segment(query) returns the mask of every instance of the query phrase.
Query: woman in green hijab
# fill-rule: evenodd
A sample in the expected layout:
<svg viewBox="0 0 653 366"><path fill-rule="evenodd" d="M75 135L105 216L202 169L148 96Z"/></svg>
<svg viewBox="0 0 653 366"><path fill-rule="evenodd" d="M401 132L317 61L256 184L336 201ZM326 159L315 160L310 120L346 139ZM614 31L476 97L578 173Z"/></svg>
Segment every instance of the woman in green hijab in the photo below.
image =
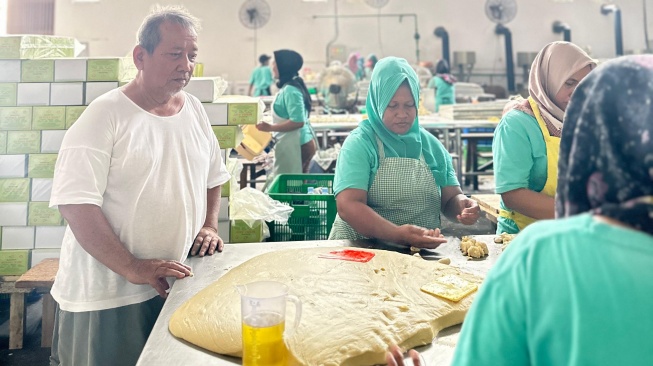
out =
<svg viewBox="0 0 653 366"><path fill-rule="evenodd" d="M417 115L419 95L419 82L415 72L405 59L388 57L379 61L373 71L366 103L368 117L347 137L338 157L334 181L338 213L328 239L349 239L372 238L416 247L433 248L446 241L440 233L440 212L449 218L471 226L479 217L479 207L475 202L463 195L453 169L451 157L442 144L431 134L419 126Z"/></svg>

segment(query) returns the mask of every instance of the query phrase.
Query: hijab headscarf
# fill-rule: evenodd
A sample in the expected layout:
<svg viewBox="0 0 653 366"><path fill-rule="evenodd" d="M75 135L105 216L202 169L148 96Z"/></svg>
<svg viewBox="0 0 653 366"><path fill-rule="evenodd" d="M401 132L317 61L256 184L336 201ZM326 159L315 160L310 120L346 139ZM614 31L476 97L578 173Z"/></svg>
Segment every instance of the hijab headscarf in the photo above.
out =
<svg viewBox="0 0 653 366"><path fill-rule="evenodd" d="M383 114L400 85L406 81L410 89L415 102L415 108L418 109L420 87L418 77L414 70L404 58L386 57L379 61L373 71L366 101L366 110L369 118L359 123L359 127L365 134L378 137L384 145L384 152L387 157L395 157L419 159L423 153L425 161L440 184L445 178L447 157L440 154L434 156L434 151L440 151L439 142L434 136L419 125L417 114L412 127L402 136L387 129L383 122Z"/></svg>
<svg viewBox="0 0 653 366"><path fill-rule="evenodd" d="M370 54L369 54L366 61L365 66L370 69L370 71L374 69L374 68L378 62L378 59L376 55L372 53Z"/></svg>
<svg viewBox="0 0 653 366"><path fill-rule="evenodd" d="M554 102L555 96L569 78L590 64L593 69L597 63L587 55L587 53L573 43L558 41L546 45L538 54L532 64L529 77L529 94L537 104L550 132L555 136L559 136L563 121L564 113Z"/></svg>
<svg viewBox="0 0 653 366"><path fill-rule="evenodd" d="M450 74L450 70L448 62L444 59L442 59L437 62L436 69L436 76L440 77L443 80L448 84L452 85L457 82L457 80L454 76Z"/></svg>
<svg viewBox="0 0 653 366"><path fill-rule="evenodd" d="M556 199L556 217L565 217L589 211L593 213L612 218L653 235L653 55L623 57L607 62L584 79L575 91L567 110L560 148L558 183Z"/></svg>
<svg viewBox="0 0 653 366"><path fill-rule="evenodd" d="M306 110L309 115L311 110L311 99L307 88L303 80L298 73L303 65L303 59L300 54L292 50L278 50L273 53L279 76L279 79L276 85L280 88L287 84L297 87L302 93Z"/></svg>
<svg viewBox="0 0 653 366"><path fill-rule="evenodd" d="M359 66L358 65L358 59L360 58L360 54L357 52L352 52L349 56L347 62L348 67L353 74L356 75L358 71Z"/></svg>

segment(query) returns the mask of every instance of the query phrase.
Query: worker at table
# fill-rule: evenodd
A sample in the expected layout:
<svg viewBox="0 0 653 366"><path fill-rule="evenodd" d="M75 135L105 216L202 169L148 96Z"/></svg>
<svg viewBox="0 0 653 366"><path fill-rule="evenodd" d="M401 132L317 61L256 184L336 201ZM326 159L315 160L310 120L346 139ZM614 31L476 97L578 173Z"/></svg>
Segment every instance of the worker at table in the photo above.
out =
<svg viewBox="0 0 653 366"><path fill-rule="evenodd" d="M620 58L610 61L589 75L578 87L568 108L561 140L558 185L555 208L557 220L537 222L515 238L488 275L464 322L453 365L526 365L649 365L653 357L650 334L653 327L653 317L647 315L653 307L653 187L653 98L653 55ZM481 347L491 338L493 347Z"/></svg>
<svg viewBox="0 0 653 366"><path fill-rule="evenodd" d="M449 64L446 60L442 59L437 62L435 70L436 72L435 76L429 81L428 87L435 89L435 112L439 112L439 107L442 105L449 105L455 103L455 84L457 80L450 72Z"/></svg>
<svg viewBox="0 0 653 366"><path fill-rule="evenodd" d="M568 42L554 42L545 46L537 55L532 65L529 78L529 99L510 103L495 131L492 148L494 164L495 190L501 197L497 233L517 233L531 223L539 219L549 219L554 217L554 197L557 184L557 167L559 146L564 114L572 94L579 82L597 65L580 47Z"/></svg>
<svg viewBox="0 0 653 366"><path fill-rule="evenodd" d="M269 66L270 56L263 54L259 56L259 60L260 66L256 67L252 72L249 82L250 83L248 91L248 95L256 97L259 96L270 96L271 94L270 87L273 82L273 78L272 71ZM255 92L252 95L252 90Z"/></svg>
<svg viewBox="0 0 653 366"><path fill-rule="evenodd" d="M380 60L374 69L366 102L368 119L362 121L345 140L337 160L333 187L338 211L329 239L349 239L374 238L395 243L419 247L434 248L446 241L440 234L440 212L464 224L474 224L479 216L479 206L462 193L452 165L452 158L440 141L419 125L417 114L419 95L419 81L415 72L405 59L390 57Z"/></svg>
<svg viewBox="0 0 653 366"><path fill-rule="evenodd" d="M347 62L347 66L352 73L355 77L357 81L362 79L364 72L364 68L362 67L361 60L364 60L358 52L352 52L348 57Z"/></svg>
<svg viewBox="0 0 653 366"><path fill-rule="evenodd" d="M364 68L365 78L370 79L372 74L375 67L378 62L378 58L375 54L371 53L367 56L367 57L364 64Z"/></svg>
<svg viewBox="0 0 653 366"><path fill-rule="evenodd" d="M575 92L567 111L560 149L558 187L556 197L556 220L543 220L528 227L512 241L488 274L465 318L451 365L649 365L653 359L650 334L653 327L653 317L647 315L653 307L653 185L653 106L650 102L653 97L653 55L626 56L609 61L586 78ZM389 365L404 365L402 352L393 345L388 356ZM411 357L419 362L419 356L413 351Z"/></svg>
<svg viewBox="0 0 653 366"><path fill-rule="evenodd" d="M309 119L311 108L311 98L303 79L298 75L303 63L303 57L294 50L276 50L274 54L274 60L272 64L273 75L278 79L277 86L281 89L276 96L272 105L273 123L259 122L256 127L262 131L275 132L274 159L273 171L270 177L274 177L280 174L299 174L307 172L310 162L316 151L317 147L315 140L315 134L310 126Z"/></svg>

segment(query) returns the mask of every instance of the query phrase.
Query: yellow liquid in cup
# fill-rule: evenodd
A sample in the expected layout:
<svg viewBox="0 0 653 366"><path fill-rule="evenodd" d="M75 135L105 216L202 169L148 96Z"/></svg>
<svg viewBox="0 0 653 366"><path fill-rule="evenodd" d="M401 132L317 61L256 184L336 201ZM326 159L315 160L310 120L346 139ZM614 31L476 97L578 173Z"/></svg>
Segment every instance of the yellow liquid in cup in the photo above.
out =
<svg viewBox="0 0 653 366"><path fill-rule="evenodd" d="M278 313L258 313L245 318L242 324L243 348L243 366L286 366L288 362L288 352L283 339L283 335L285 327L285 321Z"/></svg>

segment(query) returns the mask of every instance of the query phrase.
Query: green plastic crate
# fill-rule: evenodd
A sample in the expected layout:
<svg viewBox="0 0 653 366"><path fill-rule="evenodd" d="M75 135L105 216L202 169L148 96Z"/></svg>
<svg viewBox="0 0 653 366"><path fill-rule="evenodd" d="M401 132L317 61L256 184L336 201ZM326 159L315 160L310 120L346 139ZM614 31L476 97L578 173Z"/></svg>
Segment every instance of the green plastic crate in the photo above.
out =
<svg viewBox="0 0 653 366"><path fill-rule="evenodd" d="M333 174L280 174L274 180L267 190L268 195L273 199L292 206L294 210L286 225L275 221L268 223L270 234L268 241L293 241L316 240L327 240L337 212L335 198L333 191ZM329 194L308 194L308 187L324 187L328 189Z"/></svg>

